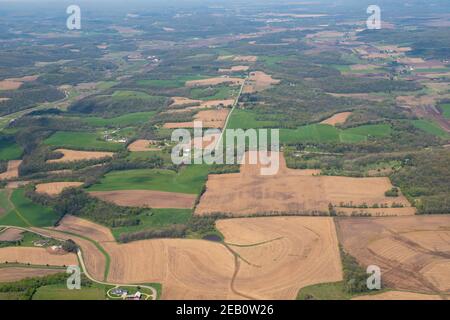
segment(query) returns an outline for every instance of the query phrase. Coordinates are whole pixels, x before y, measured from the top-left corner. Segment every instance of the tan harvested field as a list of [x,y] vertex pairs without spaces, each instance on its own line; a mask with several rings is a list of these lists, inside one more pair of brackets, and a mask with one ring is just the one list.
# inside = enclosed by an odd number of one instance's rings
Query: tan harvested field
[[36,277],[41,277],[57,273],[66,272],[62,269],[52,269],[38,268],[16,267],[8,267],[6,268],[0,268],[0,282],[12,282],[20,280],[27,278]]
[[345,123],[352,113],[353,112],[341,112],[343,113],[338,113],[325,120],[319,123],[324,124],[326,124],[334,126],[338,124],[342,124]]
[[234,257],[223,245],[209,241],[180,239],[156,239],[133,242],[127,244],[105,243],[104,247],[111,257],[111,263],[108,281],[116,283],[139,283],[158,282],[163,284],[163,299],[227,299],[240,297],[230,292],[230,285],[234,270]]
[[[251,237],[250,242],[241,242],[241,244],[255,244],[255,239],[273,240],[273,243],[268,243],[253,247],[229,246],[243,258],[235,262],[232,254],[223,246],[216,243],[197,240],[158,240],[142,241],[121,245],[106,243],[105,247],[112,257],[110,281],[117,282],[139,282],[156,281],[164,285],[163,299],[219,299],[242,298],[291,299],[295,297],[299,288],[308,284],[331,281],[338,281],[342,279],[339,255],[332,220],[327,220],[295,223],[288,218],[267,218],[251,224],[245,221],[229,220],[241,227],[236,229],[229,225],[227,221],[219,222],[218,228],[225,231],[230,240],[236,242],[243,231]],[[253,266],[249,265],[247,259],[253,259]],[[305,232],[298,233],[298,227]],[[275,240],[267,236],[273,236],[279,239]]]
[[265,73],[260,71],[255,71],[257,72],[251,72],[248,79],[246,81],[245,85],[243,89],[243,93],[252,93],[261,91],[269,89],[272,85],[280,84],[280,80],[273,79],[271,76]]
[[85,151],[81,151],[66,149],[57,149],[54,151],[62,153],[64,155],[62,158],[49,160],[46,162],[50,163],[73,162],[77,161],[97,159],[108,158],[112,157],[115,154],[111,152]]
[[237,55],[232,58],[233,61],[238,62],[236,61],[243,62],[255,62],[259,59],[258,58],[257,56],[253,56],[249,55],[250,56]]
[[29,181],[11,181],[7,183],[6,188],[7,189],[16,189],[27,185],[31,182]]
[[138,152],[153,151],[157,151],[161,149],[161,148],[157,146],[158,141],[152,140],[147,140],[141,139],[135,141],[129,145],[127,149],[132,152]]
[[57,231],[60,227],[52,230],[47,229],[35,228],[30,228],[34,231],[44,235],[58,239],[65,240],[72,239],[82,249],[83,259],[89,274],[98,280],[102,280],[104,275],[106,264],[106,258],[98,248],[91,242],[85,239],[76,236],[63,233]]
[[88,220],[79,218],[71,215],[66,215],[60,222],[58,226],[55,230],[68,232],[77,234],[91,239],[100,243],[107,242],[114,242],[115,240],[109,229],[106,227],[95,223]]
[[385,51],[392,51],[396,53],[403,53],[411,51],[413,49],[410,47],[401,47],[394,45],[385,45],[381,46],[377,46],[378,49]]
[[401,290],[440,295],[450,294],[450,241],[450,215],[435,215],[433,216],[418,216],[379,218],[336,218],[339,239],[345,250],[359,261],[363,266],[376,265],[380,267],[383,275],[383,281],[387,287]]
[[194,207],[197,196],[195,195],[179,193],[144,190],[123,190],[118,191],[102,191],[90,192],[90,194],[104,201],[110,202],[120,206],[140,207],[159,208],[176,208],[181,209]]
[[333,218],[323,217],[268,217],[261,218],[233,219],[218,221],[217,226],[223,235],[231,250],[239,255],[239,265],[233,284],[234,290],[242,295],[255,299],[294,299],[300,288],[318,283],[342,281],[342,268]]
[[235,100],[233,99],[228,99],[224,100],[214,100],[204,101],[199,105],[203,108],[210,108],[222,106],[223,107],[230,107],[234,104]]
[[78,187],[84,184],[81,182],[53,182],[51,183],[47,183],[37,184],[36,187],[36,192],[46,194],[51,196],[55,196],[60,194],[65,188]]
[[27,82],[31,82],[36,80],[40,77],[37,75],[30,75],[32,76],[27,76],[16,78],[10,78],[4,80],[10,81]]
[[22,239],[23,238],[22,233],[25,231],[18,229],[12,228],[8,228],[5,230],[0,232],[0,241],[17,241]]
[[414,107],[418,106],[427,105],[434,105],[438,99],[439,98],[435,95],[425,95],[421,96],[400,96],[396,97],[396,101],[398,105],[405,105]]
[[[110,271],[108,281],[115,283],[141,283],[158,282],[163,284],[163,299],[241,299],[252,298],[275,299],[293,299],[302,286],[323,282],[338,281],[342,279],[341,266],[334,224],[332,218],[322,217],[280,217],[224,220],[217,223],[217,227],[224,235],[228,248],[222,244],[203,240],[179,239],[159,239],[138,241],[125,244],[116,243],[108,229],[91,222],[74,217],[65,217],[58,229],[86,236],[100,243],[111,257]],[[84,262],[89,262],[87,257]]]
[[190,122],[181,122],[165,123],[164,128],[172,129],[181,128],[194,128],[194,121],[197,121],[201,121],[203,128],[223,128],[228,115],[230,111],[229,109],[215,109],[213,110],[204,110],[200,111],[194,116],[194,120]]
[[196,105],[201,103],[203,101],[199,100],[195,100],[183,97],[172,97],[170,106],[174,107],[178,106],[191,105]]
[[[260,175],[261,164],[245,164],[241,166],[241,172],[232,174],[210,175],[206,187],[206,191],[201,198],[200,202],[195,211],[196,215],[205,215],[220,212],[232,213],[234,216],[265,213],[285,213],[310,214],[317,211],[328,213],[328,208],[330,203],[338,207],[345,205],[359,206],[365,203],[369,206],[376,204],[385,204],[400,203],[407,207],[411,206],[405,197],[401,196],[395,199],[386,197],[384,193],[392,188],[390,180],[385,177],[356,178],[333,176],[314,176],[310,173],[306,174],[301,170],[287,169],[283,154],[278,154],[280,164],[278,173],[274,175]],[[387,210],[384,214],[392,214],[392,210]],[[384,212],[380,207],[379,212]],[[415,213],[411,209],[411,214]]]
[[0,82],[0,90],[15,90],[19,89],[22,85],[23,84],[22,82],[7,80],[3,80],[1,81]]
[[240,66],[232,66],[231,68],[227,69],[219,69],[218,71],[221,73],[227,73],[240,72],[244,72],[248,70],[249,70],[250,67],[248,66],[244,66],[238,65]]
[[22,162],[22,160],[11,160],[8,162],[7,171],[0,174],[0,180],[4,180],[15,179],[19,177],[19,167]]
[[335,209],[338,216],[360,216],[369,215],[373,217],[392,216],[410,216],[415,215],[416,211],[415,207],[391,208],[344,208],[340,207]]
[[22,263],[26,264],[28,263],[36,265],[66,266],[71,265],[78,265],[78,261],[76,255],[71,253],[61,254],[53,254],[45,248],[23,247],[6,247],[4,248],[0,248],[0,263]]
[[215,86],[223,84],[236,85],[240,85],[243,83],[244,79],[239,78],[227,77],[223,76],[225,77],[217,77],[199,80],[195,80],[187,81],[186,84],[187,87],[202,87]]
[[23,84],[25,82],[29,82],[34,81],[38,78],[37,74],[36,76],[26,76],[19,78],[9,78],[4,80],[0,80],[0,90],[16,90],[20,88]]
[[443,300],[439,295],[433,295],[402,291],[389,291],[378,294],[361,296],[353,298],[352,300]]

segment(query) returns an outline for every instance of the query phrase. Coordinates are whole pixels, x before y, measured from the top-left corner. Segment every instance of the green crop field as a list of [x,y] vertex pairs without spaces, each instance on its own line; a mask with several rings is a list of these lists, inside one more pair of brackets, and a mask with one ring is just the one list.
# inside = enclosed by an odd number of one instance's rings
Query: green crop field
[[383,137],[391,134],[391,130],[390,126],[385,124],[377,125],[367,125],[343,130],[332,126],[320,124],[315,124],[311,125],[303,126],[296,129],[280,129],[280,142],[288,144],[302,142],[334,142],[353,143],[366,141],[370,137]]
[[[287,144],[303,142],[334,142],[353,143],[365,141],[370,137],[384,137],[391,134],[391,127],[387,124],[371,125],[367,125],[346,129],[340,129],[333,126],[321,124],[313,124],[300,127],[296,129],[280,129],[280,142]],[[243,128],[241,129],[275,128],[279,125],[279,121],[263,121],[257,120],[257,112],[246,110],[235,110],[231,117],[227,128],[232,129]]]
[[443,112],[443,114],[446,119],[450,119],[450,103],[446,103],[448,104],[444,104],[440,105],[441,108]]
[[59,219],[59,215],[50,208],[34,203],[32,201],[25,197],[25,193],[24,189],[15,189],[8,199],[9,191],[5,190],[0,190],[0,207],[5,209],[4,213],[0,215],[0,224],[19,226],[25,227],[29,225],[40,227],[51,226]]
[[119,143],[111,142],[104,141],[100,133],[84,132],[80,132],[58,131],[44,141],[44,144],[56,148],[65,148],[79,150],[87,150],[110,151],[118,151],[123,149],[123,144]]
[[32,201],[25,197],[25,193],[24,189],[17,189],[13,191],[11,196],[11,200],[15,207],[18,213],[28,221],[31,225],[39,227],[51,226],[59,219],[59,215],[51,209],[47,207],[37,204],[33,203]]
[[217,86],[209,88],[197,88],[191,89],[190,94],[190,98],[198,100],[223,100],[232,98],[236,95],[238,91],[238,87],[226,86]]
[[431,121],[427,120],[419,119],[421,120],[412,120],[413,125],[418,128],[430,134],[446,139],[450,138],[450,134],[445,131],[437,124]]
[[55,285],[50,285],[39,287],[36,291],[31,300],[106,300],[106,286],[99,285],[95,284],[89,287],[83,287],[79,290],[69,290],[65,284],[59,284]]
[[84,122],[92,126],[103,127],[113,126],[116,127],[120,127],[139,124],[147,122],[154,116],[156,112],[140,112],[132,113],[117,117],[113,118],[90,117],[84,118],[79,118]]
[[170,192],[175,192],[191,194],[200,194],[208,173],[208,167],[203,165],[192,165],[181,169],[178,173],[172,170],[154,169],[144,169],[117,171],[110,172],[101,179],[100,183],[96,184],[89,188],[89,191],[104,191],[127,190],[154,190]]
[[236,129],[240,128],[243,129],[247,129],[266,128],[275,127],[280,123],[276,121],[263,121],[257,120],[257,113],[252,111],[247,110],[235,109],[230,119],[227,128],[230,129]]
[[4,160],[4,161],[20,159],[22,155],[23,151],[20,147],[20,146],[13,142],[1,141],[0,139],[0,160]]
[[152,209],[151,213],[145,213],[136,217],[142,222],[136,226],[128,226],[122,227],[112,228],[113,235],[117,238],[120,234],[127,233],[136,232],[142,230],[155,228],[159,228],[169,226],[177,224],[184,224],[188,222],[192,215],[192,210],[188,209]]
[[343,131],[345,131],[345,133],[357,135],[376,137],[384,137],[390,135],[392,130],[391,129],[390,125],[386,124],[380,124],[378,125],[365,125],[347,129]]

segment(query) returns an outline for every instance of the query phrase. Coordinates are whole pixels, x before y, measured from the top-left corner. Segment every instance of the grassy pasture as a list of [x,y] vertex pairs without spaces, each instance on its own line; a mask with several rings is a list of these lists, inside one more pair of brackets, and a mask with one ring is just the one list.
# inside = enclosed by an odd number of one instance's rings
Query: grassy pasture
[[106,300],[106,292],[110,287],[105,286],[97,284],[93,284],[88,287],[82,286],[81,290],[69,290],[65,284],[57,284],[53,285],[49,285],[43,286],[38,288],[32,298],[32,300]]
[[419,120],[412,120],[412,124],[417,128],[430,134],[446,139],[450,138],[450,134],[448,133],[444,130],[437,124],[433,122],[428,120],[421,119]]
[[20,156],[21,158],[23,151],[21,147],[20,149],[20,146],[14,142],[6,141],[1,141],[0,139],[0,160],[2,160],[6,161],[20,159]]
[[139,112],[127,114],[118,117],[112,118],[91,117],[83,118],[79,118],[84,122],[92,126],[101,127],[106,127],[110,126],[119,127],[134,125],[144,123],[150,120],[154,116],[156,112],[152,111],[150,112]]
[[25,227],[30,225],[40,227],[51,226],[59,219],[59,215],[50,208],[33,203],[32,201],[25,197],[25,193],[24,189],[15,189],[9,197],[9,192],[5,190],[0,190],[0,207],[5,209],[5,211],[0,217],[0,224]]
[[225,86],[214,86],[216,87],[197,88],[191,89],[190,94],[190,98],[197,100],[223,100],[233,98],[237,93],[237,87]]
[[391,129],[389,125],[370,125],[352,128],[343,130],[332,126],[319,124],[315,124],[311,125],[303,126],[296,129],[280,129],[280,141],[285,144],[303,142],[333,142],[354,143],[367,141],[368,137],[382,137],[387,136],[391,133]]
[[123,144],[119,143],[109,142],[103,140],[100,133],[88,132],[78,132],[62,131],[58,131],[44,141],[44,144],[54,148],[63,148],[79,150],[115,151],[119,151],[123,148]]
[[142,222],[136,226],[128,226],[122,227],[112,228],[113,235],[117,238],[124,233],[129,233],[147,229],[160,228],[177,224],[186,224],[192,215],[192,210],[188,209],[152,209],[152,212],[148,214],[143,214],[136,217]]
[[240,128],[242,129],[255,128],[253,129],[259,128],[263,128],[276,127],[279,123],[276,121],[263,121],[257,120],[257,114],[252,111],[239,109],[235,109],[230,119],[227,128],[230,129],[236,129]]
[[[287,144],[303,142],[333,142],[354,143],[366,141],[370,137],[383,137],[391,134],[391,127],[387,124],[369,125],[365,125],[353,128],[345,129],[337,128],[333,126],[322,124],[311,124],[292,129],[280,129],[280,142]],[[279,125],[279,121],[263,121],[257,120],[257,113],[247,110],[235,110],[229,121],[227,128],[232,129],[243,128],[241,129],[275,128]]]
[[450,103],[446,103],[448,104],[444,104],[440,105],[441,108],[443,112],[443,116],[447,119],[450,119]]
[[153,190],[169,192],[175,192],[191,194],[199,194],[202,189],[208,173],[208,167],[204,165],[194,165],[185,167],[178,172],[170,170],[154,169],[140,169],[134,170],[114,171],[107,174],[101,179],[100,183],[96,184],[89,188],[89,191],[104,191],[127,190]]

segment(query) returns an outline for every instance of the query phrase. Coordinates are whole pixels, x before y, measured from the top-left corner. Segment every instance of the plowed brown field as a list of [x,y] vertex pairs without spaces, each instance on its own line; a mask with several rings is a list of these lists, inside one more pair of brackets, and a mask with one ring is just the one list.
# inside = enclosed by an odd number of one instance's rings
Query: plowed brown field
[[12,282],[27,278],[34,277],[40,277],[57,273],[66,272],[62,269],[52,269],[17,267],[8,267],[6,268],[0,268],[0,282]]
[[183,122],[165,123],[164,128],[172,129],[179,128],[194,128],[194,121],[201,121],[204,128],[222,128],[224,125],[227,117],[230,110],[228,109],[218,109],[216,110],[204,110],[197,113],[194,118],[195,120],[191,122]]
[[437,294],[450,294],[450,241],[450,216],[438,215],[436,216],[421,216],[378,218],[337,218],[338,234],[344,249],[353,256],[363,265],[378,265],[382,271],[382,280],[388,287],[408,291]]
[[[202,240],[178,239],[159,239],[138,241],[125,244],[116,243],[108,229],[88,221],[73,217],[65,217],[58,229],[80,234],[95,240],[101,244],[111,257],[110,271],[108,281],[116,283],[139,283],[158,282],[163,284],[163,299],[241,299],[252,298],[275,299],[293,299],[300,287],[323,282],[338,281],[342,279],[341,266],[334,224],[332,218],[322,217],[279,217],[225,220],[217,222],[217,227],[225,236],[226,246],[220,243]],[[89,256],[84,260],[88,262]]]
[[6,263],[4,262],[13,263],[22,263],[26,264],[28,263],[36,265],[50,265],[54,266],[73,265],[77,265],[78,261],[75,254],[68,253],[63,255],[59,254],[54,254],[50,253],[47,249],[43,248],[25,247],[7,247],[3,248],[0,248],[0,263]]
[[179,193],[144,190],[122,190],[118,191],[106,191],[90,192],[90,194],[104,201],[111,202],[121,206],[139,207],[160,208],[193,208],[197,197],[196,195]]
[[373,295],[359,296],[352,299],[353,300],[441,300],[442,298],[437,295],[430,295],[411,292],[401,291],[390,291],[382,293]]
[[334,126],[338,124],[340,124],[345,123],[345,122],[352,113],[353,112],[341,112],[343,113],[338,113],[325,120],[319,123],[324,124],[326,124]]
[[0,174],[0,180],[5,180],[14,179],[18,178],[19,174],[19,167],[22,162],[22,160],[12,160],[8,162],[7,171]]
[[[234,174],[210,175],[207,184],[206,189],[194,214],[203,215],[220,212],[231,213],[236,216],[243,215],[266,213],[285,213],[308,214],[314,211],[327,212],[330,203],[336,206],[346,205],[357,206],[365,203],[369,206],[376,204],[385,204],[400,203],[407,207],[411,206],[404,196],[393,199],[386,197],[384,193],[393,187],[387,177],[361,178],[356,178],[332,176],[319,176],[307,175],[301,170],[295,170],[287,168],[282,154],[279,154],[280,168],[277,174],[266,176],[260,174],[261,165],[245,164],[241,166],[241,172]],[[382,214],[392,215],[394,211],[390,208],[385,212],[381,208],[376,210]],[[407,213],[414,214],[414,209],[410,209]],[[342,208],[336,208],[337,212]]]
[[97,159],[108,158],[112,157],[114,153],[110,152],[87,151],[81,151],[65,149],[57,149],[56,152],[60,152],[64,155],[62,158],[49,160],[46,162],[50,163],[71,162],[77,161]]
[[0,232],[0,241],[17,241],[22,239],[23,238],[22,233],[25,231],[18,229],[12,228],[8,228],[5,230]]
[[271,76],[265,73],[260,71],[255,71],[257,72],[251,72],[248,79],[245,84],[244,88],[243,89],[243,93],[253,93],[261,91],[268,89],[273,85],[281,83],[280,82],[280,80],[273,79]]
[[78,187],[84,184],[81,182],[53,182],[51,183],[47,183],[37,184],[36,187],[36,192],[41,193],[42,193],[53,196],[58,195],[66,188],[74,187]]

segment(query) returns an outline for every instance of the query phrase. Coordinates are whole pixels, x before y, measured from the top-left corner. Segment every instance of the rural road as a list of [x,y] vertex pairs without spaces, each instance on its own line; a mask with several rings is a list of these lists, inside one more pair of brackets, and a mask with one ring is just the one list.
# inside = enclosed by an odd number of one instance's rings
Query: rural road
[[230,119],[233,112],[238,104],[245,85],[248,79],[248,77],[247,75],[244,79],[244,81],[241,86],[238,94],[230,112],[229,113],[227,117],[220,136],[218,140],[217,139],[217,143],[220,143],[226,130],[229,120]]
[[148,286],[144,285],[128,284],[116,284],[99,281],[93,278],[88,272],[83,259],[82,253],[80,249],[78,249],[77,254],[78,257],[82,268],[84,273],[89,280],[98,284],[111,286],[118,287],[124,286],[129,287],[138,287],[147,289],[151,291],[152,293],[152,299],[150,300],[156,300],[157,298],[157,292],[155,288]]
[[[81,267],[83,271],[87,278],[93,282],[98,284],[119,287],[123,286],[128,287],[138,287],[148,289],[153,293],[150,296],[153,298],[150,300],[157,300],[157,290],[150,286],[145,285],[129,284],[122,284],[110,283],[96,280],[89,274],[85,265],[81,249],[78,249],[77,254]],[[45,238],[53,238],[57,240],[64,241],[64,239],[59,239],[55,237],[50,237],[44,234],[37,231],[22,227],[5,225],[0,225],[0,228],[13,228],[33,233],[37,234]]]

